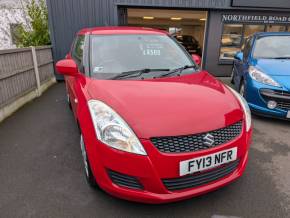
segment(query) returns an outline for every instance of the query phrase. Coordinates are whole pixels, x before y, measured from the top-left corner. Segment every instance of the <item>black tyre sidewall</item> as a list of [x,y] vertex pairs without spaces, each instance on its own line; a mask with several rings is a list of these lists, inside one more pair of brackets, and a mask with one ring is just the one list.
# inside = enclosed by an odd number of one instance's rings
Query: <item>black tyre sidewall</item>
[[[91,187],[96,188],[98,187],[97,183],[91,169],[90,163],[88,158],[86,154],[86,158],[87,162],[86,160],[88,167],[88,176],[86,173],[85,166],[83,166],[84,170],[84,172],[86,180]],[[84,143],[84,148],[86,151],[86,147]]]

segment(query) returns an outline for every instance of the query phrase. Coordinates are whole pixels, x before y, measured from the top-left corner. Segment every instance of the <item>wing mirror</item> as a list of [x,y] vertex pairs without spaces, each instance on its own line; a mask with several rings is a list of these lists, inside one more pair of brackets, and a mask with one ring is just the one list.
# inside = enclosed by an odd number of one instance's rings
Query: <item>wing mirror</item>
[[243,59],[243,52],[240,51],[236,53],[234,57],[236,60],[242,61]]
[[71,76],[76,76],[78,73],[78,69],[77,65],[74,60],[70,59],[63,59],[65,60],[61,60],[56,63],[56,69],[59,74]]
[[201,63],[201,57],[199,55],[193,54],[192,53],[192,58],[194,62],[198,65],[202,64]]

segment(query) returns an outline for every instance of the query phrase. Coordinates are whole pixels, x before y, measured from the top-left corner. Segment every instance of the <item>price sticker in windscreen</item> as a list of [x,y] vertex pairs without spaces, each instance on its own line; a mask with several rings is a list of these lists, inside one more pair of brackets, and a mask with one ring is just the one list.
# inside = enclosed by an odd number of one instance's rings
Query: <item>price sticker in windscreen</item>
[[146,56],[160,56],[161,55],[161,51],[158,49],[147,49],[143,50],[143,55]]

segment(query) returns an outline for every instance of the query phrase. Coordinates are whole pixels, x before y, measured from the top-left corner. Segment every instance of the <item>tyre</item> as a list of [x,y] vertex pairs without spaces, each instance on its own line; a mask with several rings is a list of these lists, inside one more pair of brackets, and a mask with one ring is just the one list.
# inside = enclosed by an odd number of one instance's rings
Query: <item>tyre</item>
[[232,70],[231,75],[231,82],[230,80],[231,84],[232,84],[236,83],[234,82],[235,70],[233,66]]
[[243,79],[240,84],[240,87],[239,92],[241,96],[245,97],[245,85]]
[[98,187],[97,183],[96,182],[95,178],[93,174],[87,157],[87,154],[83,138],[82,134],[81,133],[80,140],[81,151],[82,153],[83,163],[85,174],[86,179],[89,185],[94,188]]
[[72,108],[69,94],[67,94],[67,100],[66,98],[67,102],[67,103],[69,107],[71,111],[72,109]]

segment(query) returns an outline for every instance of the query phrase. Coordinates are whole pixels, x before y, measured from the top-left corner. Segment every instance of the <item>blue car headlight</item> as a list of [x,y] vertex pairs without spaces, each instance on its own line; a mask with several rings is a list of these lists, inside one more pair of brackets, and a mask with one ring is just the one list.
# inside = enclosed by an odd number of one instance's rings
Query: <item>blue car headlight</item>
[[249,70],[249,74],[252,79],[256,81],[264,84],[273,86],[277,87],[281,87],[281,85],[269,76],[261,71],[262,70],[257,69],[256,67],[250,66],[248,72]]

